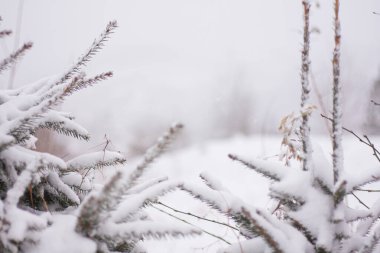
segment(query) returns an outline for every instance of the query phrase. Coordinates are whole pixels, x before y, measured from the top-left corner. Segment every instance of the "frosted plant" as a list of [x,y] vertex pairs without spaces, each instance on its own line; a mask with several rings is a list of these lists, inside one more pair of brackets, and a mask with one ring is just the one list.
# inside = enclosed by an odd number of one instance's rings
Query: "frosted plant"
[[[99,190],[94,190],[90,181],[86,176],[88,171],[106,166],[121,165],[126,161],[120,153],[106,150],[82,155],[67,162],[53,155],[36,151],[35,146],[36,139],[35,135],[36,129],[43,128],[83,140],[89,140],[89,133],[74,121],[74,117],[68,113],[55,110],[56,106],[63,102],[66,97],[79,90],[95,84],[112,76],[112,72],[107,72],[88,78],[81,70],[86,64],[104,44],[118,24],[114,21],[108,24],[105,30],[78,61],[62,75],[44,79],[15,90],[0,90],[0,252],[84,252],[131,252],[138,241],[146,237],[159,237],[170,235],[198,234],[198,231],[185,226],[176,226],[150,221],[140,212],[143,207],[177,186],[180,182],[170,182],[162,178],[143,183],[138,182],[141,176],[148,166],[165,150],[182,126],[178,124],[172,127],[147,153],[142,163],[128,176],[123,171],[119,171]],[[0,72],[8,69],[19,60],[33,44],[27,43],[0,63]],[[9,30],[0,31],[0,39],[12,33]]]
[[[333,130],[332,139],[333,145],[332,164],[318,147],[311,148],[308,121],[309,114],[305,114],[309,95],[308,80],[309,48],[309,23],[310,1],[303,0],[304,14],[304,50],[302,54],[302,62],[301,81],[302,85],[301,108],[301,114],[302,120],[300,133],[302,145],[298,150],[302,150],[301,155],[297,156],[302,162],[300,166],[287,166],[275,161],[261,160],[248,160],[236,155],[228,155],[233,160],[239,162],[255,172],[269,179],[271,183],[269,191],[270,197],[278,200],[284,215],[278,217],[273,214],[273,210],[268,210],[250,205],[241,200],[224,188],[222,184],[210,175],[201,173],[201,178],[206,182],[205,186],[199,187],[188,184],[183,184],[182,189],[233,219],[239,228],[240,232],[246,239],[219,251],[223,252],[238,252],[315,253],[365,253],[380,252],[380,225],[378,221],[380,217],[380,200],[367,210],[363,210],[352,208],[344,201],[347,196],[352,194],[362,186],[380,180],[380,168],[362,170],[360,175],[352,176],[349,172],[344,170],[343,164],[341,110],[341,85],[339,81],[340,61],[339,63],[340,44],[339,0],[334,0],[335,47],[333,57],[333,115],[332,120]],[[284,127],[290,126],[284,121]]]

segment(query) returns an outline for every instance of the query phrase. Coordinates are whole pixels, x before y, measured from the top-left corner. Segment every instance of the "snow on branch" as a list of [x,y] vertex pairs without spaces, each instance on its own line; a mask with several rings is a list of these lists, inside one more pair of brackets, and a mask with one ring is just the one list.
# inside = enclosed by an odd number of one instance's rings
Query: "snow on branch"
[[165,152],[168,147],[176,137],[180,131],[183,127],[183,124],[177,123],[170,127],[168,131],[161,136],[157,141],[157,143],[147,150],[142,160],[136,167],[129,177],[126,184],[126,190],[127,190],[134,186],[147,168],[150,165],[160,156]]
[[67,114],[54,110],[50,110],[44,114],[44,117],[39,119],[38,128],[50,129],[58,133],[84,140],[88,141],[90,138],[89,134],[86,129],[81,126],[73,121],[73,117],[69,117]]
[[126,196],[123,201],[112,214],[112,218],[116,223],[120,223],[128,221],[140,210],[145,206],[156,201],[157,201],[158,197],[162,196],[173,190],[177,189],[181,182],[173,182],[169,181],[165,182],[159,183],[150,187],[139,193]]
[[[283,253],[285,252],[281,247],[279,244],[279,240],[273,238],[273,235],[271,235],[269,229],[266,228],[265,225],[261,224],[260,223],[257,219],[252,217],[251,213],[243,208],[242,211],[243,215],[247,218],[248,222],[252,227],[252,231],[254,229],[264,240],[272,250],[275,253]],[[256,213],[259,214],[261,213]]]
[[89,169],[98,169],[104,167],[117,165],[121,165],[125,164],[126,160],[119,152],[104,150],[86,154],[84,154],[67,161],[67,171],[85,171]]
[[310,141],[310,124],[309,126],[310,113],[308,113],[308,107],[310,88],[309,79],[310,59],[309,55],[310,47],[310,9],[311,3],[307,0],[303,0],[304,19],[303,40],[302,58],[301,79],[301,109],[302,123],[300,128],[302,145],[303,154],[302,159],[303,165],[303,170],[311,170],[311,155],[312,149]]
[[335,183],[338,181],[342,170],[343,170],[343,159],[342,136],[342,86],[340,80],[340,58],[341,36],[341,29],[339,15],[340,0],[334,0],[334,32],[335,36],[334,39],[335,45],[333,53],[333,96],[332,127],[332,134],[333,154],[332,156],[333,160],[334,182]]
[[[119,171],[104,185],[99,193],[93,194],[85,200],[81,207],[76,227],[76,231],[92,239],[97,233],[98,229],[103,221],[110,217],[110,212],[115,210],[122,199],[135,184],[148,166],[150,164],[159,156],[163,153],[182,127],[182,124],[175,124],[160,138],[156,144],[147,151],[141,163],[137,165],[136,169],[127,178]],[[167,186],[160,190],[152,192],[154,197],[158,196],[166,192],[172,188]],[[153,197],[150,192],[145,198],[140,196],[140,200],[145,200],[136,206],[139,208],[145,204],[146,198]],[[127,217],[137,209],[132,208],[130,214],[126,213]],[[117,218],[122,220],[126,217],[120,216]],[[149,193],[149,188],[141,193],[145,192]],[[163,183],[156,186],[160,187]],[[136,199],[136,203],[140,203]]]
[[259,174],[264,176],[275,181],[279,181],[286,175],[286,171],[290,169],[278,163],[266,161],[255,160],[249,161],[249,162],[237,156],[238,155],[229,154],[228,157],[233,160],[241,163],[247,167],[253,170]]
[[102,228],[99,235],[104,241],[110,241],[117,245],[130,241],[136,241],[144,239],[155,238],[155,239],[166,238],[169,236],[176,237],[182,237],[192,235],[198,235],[202,232],[200,230],[184,224],[172,224],[167,222],[147,221],[134,221],[132,222],[118,224],[107,222]]

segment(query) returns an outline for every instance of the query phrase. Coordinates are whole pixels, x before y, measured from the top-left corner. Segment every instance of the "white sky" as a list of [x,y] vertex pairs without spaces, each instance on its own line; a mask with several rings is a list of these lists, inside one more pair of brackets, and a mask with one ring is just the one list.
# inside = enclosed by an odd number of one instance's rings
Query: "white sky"
[[[297,109],[299,98],[299,79],[302,19],[301,0],[116,0],[110,1],[102,0],[24,0],[20,41],[34,41],[34,48],[18,66],[15,84],[19,86],[43,77],[61,73],[87,48],[109,20],[117,20],[120,26],[103,51],[94,58],[88,69],[92,74],[113,69],[115,75],[112,80],[74,96],[67,101],[65,108],[73,112],[98,141],[106,134],[117,140],[117,145],[134,145],[147,135],[154,136],[173,121],[182,121],[187,125],[188,139],[199,140],[228,135],[237,129],[248,128],[252,133],[274,132],[281,117]],[[342,78],[346,92],[345,102],[346,124],[354,129],[361,125],[367,100],[368,89],[378,74],[380,57],[380,15],[374,15],[372,11],[380,11],[380,0],[347,0],[342,2]],[[326,106],[330,99],[332,36],[332,1],[320,0],[320,8],[313,7],[311,19],[314,27],[318,27],[321,32],[312,36],[312,70]],[[16,25],[19,1],[13,0],[1,0],[0,5],[1,27],[13,29]],[[14,42],[13,37],[1,40],[0,58],[10,53]],[[323,126],[317,112],[314,120],[316,129],[323,132]],[[3,88],[8,83],[8,75],[1,77]]]

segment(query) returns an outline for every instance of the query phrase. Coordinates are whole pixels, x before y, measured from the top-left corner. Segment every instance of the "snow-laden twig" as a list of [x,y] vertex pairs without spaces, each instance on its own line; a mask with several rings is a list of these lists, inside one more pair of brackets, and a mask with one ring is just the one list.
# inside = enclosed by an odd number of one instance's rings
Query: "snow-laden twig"
[[332,136],[333,152],[332,157],[333,163],[334,179],[334,183],[338,182],[343,169],[343,157],[342,136],[342,132],[343,128],[342,123],[342,86],[340,80],[340,58],[341,36],[341,28],[339,16],[340,0],[334,0],[334,32],[335,36],[334,39],[335,45],[333,53],[333,99],[332,122]]
[[301,95],[301,110],[302,122],[300,130],[301,134],[302,147],[303,153],[302,159],[303,165],[303,170],[310,170],[312,149],[310,141],[310,124],[309,126],[310,115],[307,111],[308,104],[310,97],[310,85],[309,81],[310,63],[309,50],[310,52],[310,8],[311,4],[310,4],[309,0],[303,0],[304,19],[303,40],[302,58],[301,81],[302,92]]
[[150,165],[163,153],[176,137],[180,131],[183,127],[182,123],[177,123],[170,127],[168,131],[163,134],[158,140],[156,144],[150,148],[148,150],[145,154],[142,161],[139,163],[129,177],[125,185],[127,190],[134,186],[147,168]]

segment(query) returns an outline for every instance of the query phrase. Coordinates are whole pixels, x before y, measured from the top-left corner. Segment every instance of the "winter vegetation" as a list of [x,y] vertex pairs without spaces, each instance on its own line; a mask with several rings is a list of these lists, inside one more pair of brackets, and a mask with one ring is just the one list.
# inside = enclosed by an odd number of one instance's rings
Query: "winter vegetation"
[[[44,128],[82,140],[89,140],[89,135],[85,129],[76,123],[72,115],[55,109],[67,97],[80,90],[91,86],[112,76],[112,72],[107,72],[88,78],[82,70],[85,65],[102,47],[118,24],[114,21],[109,23],[104,31],[70,69],[60,76],[49,77],[18,89],[1,91],[1,136],[0,143],[1,171],[0,184],[1,188],[0,213],[0,252],[131,252],[140,249],[137,244],[142,238],[199,234],[198,230],[180,224],[176,226],[150,221],[148,217],[140,212],[143,207],[177,186],[179,182],[166,181],[166,177],[143,183],[139,182],[141,176],[149,165],[162,154],[183,126],[176,123],[148,150],[141,163],[127,175],[122,169],[112,176],[100,189],[96,189],[88,172],[108,166],[124,165],[126,160],[120,153],[107,150],[82,155],[67,161],[53,155],[35,150],[36,130]],[[32,47],[32,43],[27,43],[0,63],[0,71],[8,69],[15,63]],[[3,30],[0,34],[11,35],[11,31]],[[62,238],[56,243],[52,244],[57,238]]]
[[[218,243],[218,253],[266,252],[285,253],[374,253],[380,251],[380,198],[368,206],[359,194],[379,192],[363,187],[380,181],[380,170],[378,164],[370,169],[361,165],[359,173],[352,173],[343,155],[343,133],[347,131],[357,143],[368,149],[368,157],[372,156],[380,163],[380,152],[368,135],[360,135],[343,126],[343,91],[341,55],[342,42],[341,23],[341,0],[332,0],[334,33],[331,39],[334,45],[331,55],[331,109],[320,100],[318,107],[311,102],[311,94],[319,92],[317,87],[312,85],[311,70],[312,31],[311,22],[313,9],[320,3],[310,0],[298,0],[303,10],[302,36],[299,109],[281,119],[279,130],[282,134],[281,149],[274,157],[252,158],[245,154],[230,153],[225,158],[214,157],[209,159],[220,160],[218,170],[206,170],[195,176],[200,165],[201,156],[197,153],[203,147],[187,151],[185,164],[192,173],[180,175],[181,153],[170,154],[176,171],[172,172],[167,164],[157,166],[157,160],[171,145],[183,128],[183,124],[175,123],[136,161],[130,162],[119,152],[109,149],[108,139],[103,149],[69,158],[37,149],[37,141],[48,142],[52,140],[42,138],[49,131],[85,142],[90,140],[90,134],[77,122],[72,114],[61,110],[60,106],[70,96],[113,77],[111,70],[88,77],[83,69],[104,46],[118,25],[115,21],[109,22],[101,34],[75,63],[64,72],[15,89],[1,89],[0,94],[0,252],[17,253],[78,252],[91,253],[124,252],[136,253],[149,252],[174,252],[164,245],[169,237],[186,246],[184,238],[210,238]],[[319,106],[324,114],[316,116],[325,123],[330,135],[324,138],[331,146],[331,156],[326,156],[326,151],[313,141],[311,121]],[[0,74],[13,69],[34,46],[30,41],[0,61]],[[237,125],[230,124],[232,131],[248,132],[244,115],[236,115],[232,120],[240,120]],[[192,209],[194,203],[203,203],[209,213],[216,214],[216,219]],[[95,178],[107,167],[113,167],[113,173],[100,184]],[[247,174],[232,172],[228,177],[225,168],[235,164],[246,169]],[[213,233],[209,227],[225,229],[234,236]],[[0,30],[0,39],[6,39],[13,34],[11,30]],[[236,146],[231,143],[217,145],[221,152]],[[234,191],[228,186],[234,178],[241,191]],[[244,105],[248,98],[238,91],[232,98],[242,99]],[[249,175],[254,173],[263,178],[251,184]],[[161,246],[154,249],[152,241],[160,241]],[[374,107],[379,105],[375,97],[370,101]],[[272,201],[270,207],[261,204],[268,199]],[[255,183],[259,186],[258,191],[252,188]],[[375,128],[376,120],[370,126]]]

